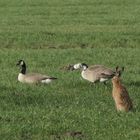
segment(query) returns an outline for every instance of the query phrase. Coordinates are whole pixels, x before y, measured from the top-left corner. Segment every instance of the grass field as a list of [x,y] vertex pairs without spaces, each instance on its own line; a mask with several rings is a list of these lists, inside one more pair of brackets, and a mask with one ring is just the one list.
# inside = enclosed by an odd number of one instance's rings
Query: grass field
[[[0,75],[0,140],[57,140],[51,135],[60,135],[62,140],[75,140],[79,138],[69,138],[63,137],[63,133],[70,131],[78,131],[82,132],[84,136],[83,140],[140,140],[140,95],[140,68],[140,50],[139,46],[140,42],[140,21],[139,0],[103,0],[59,0],[61,1],[53,0],[49,1],[43,0],[26,0],[22,1],[18,0],[0,0],[0,65],[1,63]],[[126,67],[122,76],[122,80],[128,90],[134,105],[134,112],[124,113],[117,113],[115,109],[114,102],[111,95],[112,89],[112,85],[110,81],[106,86],[102,84],[91,85],[88,81],[83,80],[80,75],[80,71],[71,72],[60,70],[60,68],[68,64],[73,64],[80,62],[84,62],[88,64],[102,64],[114,69],[117,65]],[[49,85],[30,85],[19,83],[17,77],[19,70],[16,66],[18,59],[24,59],[27,64],[27,68],[29,72],[40,72],[51,76],[58,77],[58,80]]]
[[103,0],[105,1],[99,0],[58,0],[60,1],[54,0],[23,0],[25,1],[17,0],[0,0],[0,16],[1,20],[0,25],[0,46],[9,48],[13,47],[15,48],[21,47],[26,48],[31,47],[33,48],[56,47],[64,48],[81,46],[94,47],[139,47],[140,39],[140,12],[139,8],[140,2],[139,0]]

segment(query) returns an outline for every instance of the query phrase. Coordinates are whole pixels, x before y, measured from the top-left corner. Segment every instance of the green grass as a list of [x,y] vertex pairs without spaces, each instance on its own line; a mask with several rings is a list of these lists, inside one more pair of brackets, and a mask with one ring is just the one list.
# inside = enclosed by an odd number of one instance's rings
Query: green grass
[[49,47],[64,48],[81,46],[82,47],[139,47],[140,39],[140,13],[139,9],[140,1],[138,0],[103,0],[105,1],[99,0],[53,0],[49,1],[45,0],[23,0],[25,1],[17,0],[0,0],[0,19],[1,17],[0,26],[0,47],[5,47],[10,48],[12,47],[17,48],[21,47],[26,48],[30,47],[35,48]]
[[[101,140],[102,139],[106,140],[110,139],[115,140],[126,140],[130,139],[137,140],[140,138],[140,128],[139,124],[140,118],[140,111],[139,102],[140,104],[139,93],[140,80],[139,73],[139,57],[140,51],[139,49],[127,48],[125,50],[122,48],[92,48],[82,49],[79,48],[75,49],[29,49],[25,50],[21,49],[16,50],[12,49],[0,49],[0,61],[1,65],[0,74],[1,79],[0,84],[1,93],[0,94],[0,139],[9,140],[29,139],[38,140],[45,139],[49,140],[51,135],[63,134],[64,132],[71,131],[80,131],[87,135],[85,139],[90,140],[97,139]],[[79,62],[85,62],[89,64],[103,64],[114,69],[116,65],[125,66],[125,71],[122,77],[123,82],[127,88],[134,104],[135,112],[125,113],[117,113],[114,104],[111,93],[112,91],[112,85],[110,81],[107,86],[102,84],[92,85],[87,81],[81,79],[80,71],[74,72],[69,72],[60,70],[61,67],[70,63],[76,63]],[[29,72],[37,72],[46,73],[52,76],[58,77],[58,80],[49,85],[39,85],[37,86],[24,84],[17,82],[18,69],[15,65],[17,60],[23,58],[27,64]],[[64,138],[68,140],[70,138]]]
[[[139,46],[140,42],[140,0],[50,0],[0,0],[0,79],[0,140],[57,140],[51,135],[62,135],[66,132],[71,131],[80,131],[85,135],[84,140],[140,140],[140,100],[139,96],[140,92],[140,62],[140,50]],[[78,63],[83,62],[89,65],[94,64],[102,64],[114,69],[117,66],[124,66],[125,70],[122,76],[122,81],[127,88],[133,101],[135,111],[127,113],[118,113],[115,108],[114,102],[111,95],[112,89],[112,85],[110,81],[107,86],[100,84],[92,85],[87,81],[83,80],[80,75],[80,71],[70,72],[60,70],[61,67],[70,64]],[[51,76],[58,77],[58,80],[49,85],[30,85],[19,83],[17,77],[19,70],[16,66],[18,59],[24,59],[27,64],[27,68],[29,72],[40,72]],[[74,138],[65,138],[60,139],[71,140]]]

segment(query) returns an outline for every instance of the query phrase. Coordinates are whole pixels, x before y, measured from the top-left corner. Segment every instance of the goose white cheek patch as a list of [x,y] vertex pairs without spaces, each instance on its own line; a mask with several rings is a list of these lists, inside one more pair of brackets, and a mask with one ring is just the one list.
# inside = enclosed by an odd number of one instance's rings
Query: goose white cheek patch
[[24,63],[22,60],[20,65],[22,66]]
[[73,65],[74,69],[79,69],[81,65],[82,64],[77,63],[79,64],[75,64],[74,67]]

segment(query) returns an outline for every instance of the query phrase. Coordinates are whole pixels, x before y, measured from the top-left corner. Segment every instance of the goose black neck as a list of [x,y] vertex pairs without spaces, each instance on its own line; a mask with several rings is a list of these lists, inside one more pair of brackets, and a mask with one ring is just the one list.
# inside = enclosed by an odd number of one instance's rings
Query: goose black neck
[[21,72],[23,74],[27,73],[26,72],[26,65],[24,65],[26,64],[22,65]]

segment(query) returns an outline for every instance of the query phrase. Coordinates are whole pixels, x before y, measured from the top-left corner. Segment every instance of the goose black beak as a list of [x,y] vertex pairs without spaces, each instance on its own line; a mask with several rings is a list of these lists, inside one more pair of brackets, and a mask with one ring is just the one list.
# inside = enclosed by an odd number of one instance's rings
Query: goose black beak
[[21,64],[17,63],[16,66],[19,66]]

